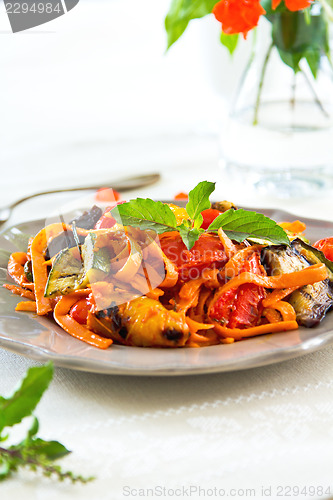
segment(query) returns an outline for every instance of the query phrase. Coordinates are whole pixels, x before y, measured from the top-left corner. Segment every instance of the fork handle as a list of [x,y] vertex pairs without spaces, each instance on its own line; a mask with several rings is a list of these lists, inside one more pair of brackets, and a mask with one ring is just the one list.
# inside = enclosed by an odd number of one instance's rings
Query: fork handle
[[[161,176],[157,172],[152,174],[140,175],[117,180],[112,184],[112,189],[119,191],[128,191],[151,185],[155,183],[160,180]],[[75,187],[60,189],[50,190],[36,193],[19,199],[8,206],[8,209],[12,209],[24,202],[32,198],[45,195],[65,192],[84,191],[90,191],[99,189],[104,186],[98,185],[93,186]]]

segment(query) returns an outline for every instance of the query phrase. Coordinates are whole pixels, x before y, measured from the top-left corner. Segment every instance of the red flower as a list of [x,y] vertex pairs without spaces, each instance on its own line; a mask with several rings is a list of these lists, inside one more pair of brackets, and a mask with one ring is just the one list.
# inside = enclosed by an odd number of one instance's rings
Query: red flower
[[218,21],[222,22],[222,29],[225,34],[232,34],[243,33],[245,39],[248,32],[257,25],[261,15],[265,14],[265,11],[258,0],[222,0],[214,6],[213,11],[212,11]]
[[[285,0],[285,4],[288,10],[293,11],[297,11],[302,10],[310,6],[311,4],[311,0]],[[276,9],[281,2],[283,0],[272,0],[272,9]]]

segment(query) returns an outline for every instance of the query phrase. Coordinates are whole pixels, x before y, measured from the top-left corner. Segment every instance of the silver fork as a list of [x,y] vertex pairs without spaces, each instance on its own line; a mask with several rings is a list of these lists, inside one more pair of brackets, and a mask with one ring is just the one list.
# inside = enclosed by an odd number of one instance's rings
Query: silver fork
[[[26,201],[36,197],[45,195],[65,192],[84,191],[91,191],[99,189],[107,186],[95,185],[91,186],[75,187],[45,191],[36,193],[23,197],[7,206],[0,208],[0,225],[2,225],[8,221],[14,208]],[[111,187],[115,190],[120,192],[133,190],[153,184],[159,181],[161,176],[157,173],[129,177],[117,180],[111,183]]]

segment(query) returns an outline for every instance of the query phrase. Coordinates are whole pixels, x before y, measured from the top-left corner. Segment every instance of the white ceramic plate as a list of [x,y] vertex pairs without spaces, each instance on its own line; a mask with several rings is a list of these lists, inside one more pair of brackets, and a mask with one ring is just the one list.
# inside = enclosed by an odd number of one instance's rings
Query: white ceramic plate
[[[295,331],[264,335],[227,345],[212,346],[195,349],[187,348],[171,349],[127,347],[114,345],[106,351],[91,347],[67,334],[50,319],[29,313],[15,312],[15,305],[20,299],[1,287],[0,292],[0,346],[33,359],[42,361],[51,360],[58,366],[97,373],[131,375],[180,375],[209,373],[238,370],[267,365],[296,357],[316,350],[333,342],[333,312],[328,314],[321,324],[313,329],[300,328]],[[40,220],[24,223],[0,233],[0,260],[0,284],[4,283],[7,277],[6,268],[9,252],[25,249],[26,235],[34,235],[45,223]],[[307,235],[312,242],[333,234],[333,223],[302,218],[307,225]],[[294,220],[298,217],[279,210],[263,210],[264,214],[278,221]]]

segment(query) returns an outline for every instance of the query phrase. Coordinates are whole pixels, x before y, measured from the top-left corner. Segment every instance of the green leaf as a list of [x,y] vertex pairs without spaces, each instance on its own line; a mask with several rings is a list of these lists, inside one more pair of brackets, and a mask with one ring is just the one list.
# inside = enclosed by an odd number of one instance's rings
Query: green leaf
[[317,13],[312,15],[312,8],[301,11],[292,12],[287,10],[280,13],[276,13],[271,16],[272,28],[272,39],[274,44],[277,48],[280,56],[284,63],[291,67],[295,72],[299,70],[299,61],[305,57],[314,76],[316,76],[319,65],[320,56],[324,53],[328,53],[329,47],[329,29],[326,15],[324,11],[313,11]]
[[27,437],[29,439],[36,435],[39,429],[39,423],[37,418],[35,417],[33,417],[33,422],[28,432]]
[[[189,192],[189,200],[186,206],[186,210],[190,218],[195,222],[200,215],[203,210],[210,208],[210,204],[209,197],[215,189],[215,183],[210,182],[206,181],[201,181],[195,188]],[[202,219],[200,224],[201,226]]]
[[320,65],[321,55],[320,51],[316,50],[311,50],[313,51],[307,51],[305,54],[305,58],[313,75],[314,79],[315,78],[317,77],[317,73]]
[[[215,184],[207,181],[202,181],[189,194],[189,200],[186,209],[190,219],[185,219],[177,226],[176,217],[168,205],[148,199],[139,198],[117,206],[110,212],[114,218],[125,226],[137,227],[143,230],[154,230],[159,234],[169,231],[178,231],[186,247],[190,250],[204,231],[200,226],[203,220],[201,212],[210,207],[209,197],[215,188]],[[218,216],[209,227],[207,231],[217,231],[221,226],[230,238],[240,242],[247,238],[264,239],[273,243],[289,245],[289,240],[284,230],[275,222],[261,214],[243,210],[230,210]]]
[[200,214],[196,217],[196,218],[194,222],[194,227],[198,229],[200,229],[201,226],[203,222],[203,217],[200,212]]
[[232,55],[236,48],[238,43],[239,38],[239,34],[232,34],[230,35],[223,32],[221,32],[220,39],[221,43],[227,48],[230,54],[231,55]]
[[126,203],[121,204],[111,210],[111,213],[118,223],[127,226],[138,227],[143,230],[151,229],[160,234],[167,231],[174,231],[177,225],[176,218],[169,206],[159,201],[155,201],[148,199],[137,198]]
[[214,220],[208,228],[208,231],[216,231],[221,227],[228,237],[234,241],[241,242],[248,238],[264,239],[274,244],[284,244],[289,246],[290,244],[289,238],[285,232],[276,222],[265,216],[252,211],[247,211],[242,209],[236,210],[231,209],[223,213]]
[[177,227],[177,228],[184,243],[188,250],[191,250],[195,243],[199,238],[200,236],[204,231],[203,229],[195,228],[189,228],[185,225],[183,224]]
[[57,441],[45,441],[39,438],[35,438],[29,442],[29,452],[33,452],[34,455],[41,455],[45,456],[48,460],[55,460],[64,456],[71,453],[66,447]]
[[9,477],[11,473],[11,467],[9,461],[4,459],[0,459],[0,481],[1,481]]
[[[73,483],[78,482],[85,483],[92,480],[93,477],[84,478],[80,475],[76,475],[69,471],[64,471],[57,465],[53,465],[53,461],[66,455],[70,452],[67,448],[57,441],[45,441],[39,438],[35,437],[38,431],[39,424],[37,418],[34,417],[32,424],[23,441],[8,448],[0,447],[0,481],[4,480],[10,477],[13,472],[17,472],[22,468],[28,468],[34,472],[41,471],[45,477],[56,476],[60,482],[68,478]],[[4,398],[0,396],[0,426],[7,427],[17,424],[24,418],[30,415],[40,399],[43,393],[48,386],[53,375],[53,364],[49,363],[40,367],[30,368],[22,381],[20,386],[10,398]],[[5,439],[0,436],[0,441]]]
[[0,401],[0,412],[3,416],[1,431],[5,427],[12,426],[22,421],[22,419],[30,415],[38,403],[42,395],[47,388],[53,376],[53,363],[48,363],[40,367],[34,367],[29,369],[19,388],[16,391],[10,398],[2,398]]
[[1,432],[5,426],[5,416],[3,412],[1,411],[2,407],[2,406],[6,400],[2,397],[0,397],[0,442],[6,440],[7,438],[6,436],[2,436],[1,433]]
[[261,5],[264,9],[266,13],[265,16],[271,23],[275,15],[287,11],[284,1],[282,1],[276,9],[272,9],[272,0],[261,0],[260,3]]
[[197,18],[201,18],[211,13],[214,6],[217,2],[217,0],[172,0],[170,8],[165,20],[165,26],[167,33],[167,48],[169,49],[173,43],[175,43],[185,31],[190,21]]
[[302,57],[300,54],[295,54],[284,51],[283,50],[278,48],[278,52],[282,61],[288,66],[293,69],[295,73],[299,71],[299,63]]

